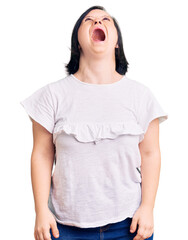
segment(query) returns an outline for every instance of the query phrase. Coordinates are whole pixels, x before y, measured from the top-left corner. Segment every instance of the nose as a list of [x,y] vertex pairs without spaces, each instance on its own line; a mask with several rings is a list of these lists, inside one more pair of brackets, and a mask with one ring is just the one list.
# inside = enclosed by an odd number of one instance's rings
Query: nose
[[95,19],[95,23],[93,24],[97,24],[97,22],[99,22],[101,25],[101,21],[97,21]]

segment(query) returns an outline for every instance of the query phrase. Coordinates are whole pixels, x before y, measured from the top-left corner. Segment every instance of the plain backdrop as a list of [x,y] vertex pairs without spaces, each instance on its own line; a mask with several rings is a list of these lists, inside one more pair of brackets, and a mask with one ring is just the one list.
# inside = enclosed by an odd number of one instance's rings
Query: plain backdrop
[[1,239],[34,240],[34,232],[35,214],[30,172],[30,160],[33,142],[32,133],[32,124],[20,102],[42,86],[65,77],[66,75],[64,64],[68,62],[70,57],[71,35],[75,22],[85,10],[94,5],[103,5],[109,13],[117,19],[122,33],[125,54],[129,63],[129,69],[127,73],[127,77],[134,79],[148,86],[152,91],[163,108],[168,114],[168,119],[160,125],[160,142],[162,161],[160,180],[154,210],[154,240],[174,240],[187,238],[188,193],[187,195],[188,175],[188,142],[187,138],[188,130],[188,116],[187,112],[188,94],[187,82],[188,78],[188,40],[187,25],[188,19],[186,1],[161,0],[155,1],[150,0],[118,1],[94,1],[90,0],[84,1],[20,0],[9,0],[0,2],[0,76],[1,86],[0,90],[1,132],[1,165],[0,184],[1,196],[0,200],[1,230]]

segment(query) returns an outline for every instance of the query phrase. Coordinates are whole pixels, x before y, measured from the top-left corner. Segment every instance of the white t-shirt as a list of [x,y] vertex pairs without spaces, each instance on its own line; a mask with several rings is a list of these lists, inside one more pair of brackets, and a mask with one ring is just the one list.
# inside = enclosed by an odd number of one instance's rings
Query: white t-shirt
[[159,117],[159,124],[168,118],[167,112],[165,113],[149,88],[143,84],[135,80],[129,79],[124,74],[119,81],[109,84],[95,84],[83,82],[71,74],[57,81],[52,82],[42,87],[20,103],[23,105],[29,116],[46,128],[49,132],[53,134],[53,141],[55,145],[55,166],[53,174],[51,178],[51,184],[48,205],[57,222],[67,225],[75,226],[85,228],[102,226],[107,224],[121,221],[128,217],[132,217],[139,206],[141,202],[141,157],[138,144],[143,140],[149,124],[154,119]]

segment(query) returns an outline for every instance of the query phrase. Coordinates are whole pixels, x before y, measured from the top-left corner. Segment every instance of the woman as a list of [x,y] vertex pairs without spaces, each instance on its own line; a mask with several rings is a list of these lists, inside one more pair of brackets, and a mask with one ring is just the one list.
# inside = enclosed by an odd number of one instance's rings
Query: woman
[[[74,27],[72,35],[71,58],[66,67],[68,75],[64,78],[46,85],[21,102],[28,114],[33,124],[33,134],[34,144],[31,159],[31,170],[32,182],[35,204],[36,218],[34,234],[36,240],[51,239],[124,239],[134,240],[153,239],[154,228],[153,213],[154,203],[158,185],[160,166],[159,131],[159,124],[169,117],[163,110],[154,96],[147,86],[125,76],[128,64],[124,54],[121,33],[116,20],[106,12],[102,6],[95,6],[90,8],[81,15]],[[55,160],[55,169],[51,177],[53,162]]]

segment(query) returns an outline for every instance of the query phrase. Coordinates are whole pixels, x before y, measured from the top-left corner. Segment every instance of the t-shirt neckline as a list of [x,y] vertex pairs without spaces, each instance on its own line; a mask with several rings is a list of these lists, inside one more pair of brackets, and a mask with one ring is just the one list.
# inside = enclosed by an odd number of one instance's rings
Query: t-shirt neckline
[[127,76],[123,75],[121,79],[115,82],[106,84],[97,84],[84,82],[75,77],[73,74],[70,74],[70,75],[72,78],[73,79],[77,82],[84,85],[91,86],[104,87],[108,86],[112,86],[120,84],[125,78]]

